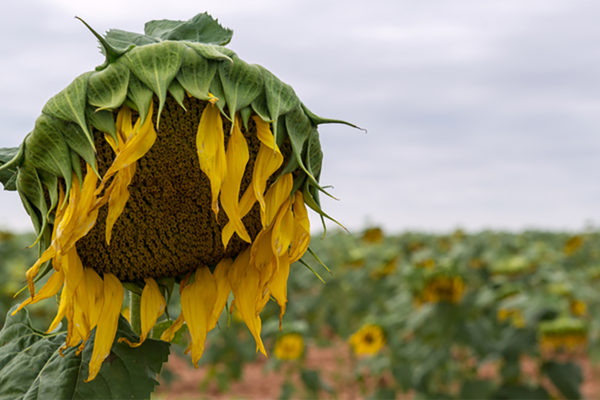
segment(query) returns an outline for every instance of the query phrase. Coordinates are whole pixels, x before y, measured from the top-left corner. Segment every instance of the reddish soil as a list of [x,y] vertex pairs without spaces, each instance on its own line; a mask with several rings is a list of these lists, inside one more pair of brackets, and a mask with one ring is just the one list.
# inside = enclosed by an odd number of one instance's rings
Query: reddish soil
[[[188,360],[172,353],[166,366],[175,377],[170,384],[162,383],[152,398],[163,400],[222,399],[275,399],[279,397],[286,374],[290,375],[295,388],[292,398],[297,399],[312,398],[311,394],[303,389],[297,370],[284,366],[276,370],[271,369],[267,360],[262,359],[244,366],[242,380],[231,382],[226,391],[220,391],[214,379],[208,384],[204,383],[211,372],[208,367],[194,369]],[[309,347],[304,368],[319,370],[324,382],[335,390],[336,395],[331,395],[326,392],[321,393],[323,398],[334,398],[343,400],[364,399],[379,382],[367,378],[364,383],[358,383],[355,374],[355,362],[350,355],[346,343],[338,343],[329,348]],[[582,368],[584,383],[581,388],[584,399],[600,399],[600,365],[592,365],[586,357],[580,356],[577,362]],[[537,381],[539,375],[537,363],[532,359],[522,358],[522,369],[524,374]],[[498,367],[497,363],[490,363],[479,367],[479,377],[493,379],[497,377]],[[549,381],[543,381],[544,385],[556,399],[562,398]],[[405,400],[414,398],[409,394],[400,395],[396,399]]]

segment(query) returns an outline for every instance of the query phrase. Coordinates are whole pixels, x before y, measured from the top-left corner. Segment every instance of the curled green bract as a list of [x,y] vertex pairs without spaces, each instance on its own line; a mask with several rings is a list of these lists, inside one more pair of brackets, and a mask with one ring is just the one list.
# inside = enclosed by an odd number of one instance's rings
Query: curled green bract
[[186,94],[202,100],[216,100],[216,104],[224,117],[233,121],[237,112],[241,115],[245,127],[253,112],[270,124],[277,143],[289,140],[291,153],[281,175],[295,170],[294,191],[301,190],[307,204],[323,217],[329,218],[320,207],[319,192],[324,190],[318,183],[321,171],[322,153],[316,128],[318,124],[332,122],[349,124],[343,121],[324,119],[313,114],[300,101],[290,86],[284,83],[263,67],[246,63],[224,45],[231,41],[232,31],[224,28],[208,14],[202,13],[187,21],[152,20],[146,24],[144,34],[110,29],[104,37],[98,34],[84,22],[100,42],[106,61],[94,71],[84,73],[46,103],[32,131],[18,148],[0,149],[0,179],[6,190],[17,190],[38,234],[42,250],[48,246],[53,223],[53,211],[58,205],[58,181],[62,179],[67,196],[75,173],[81,182],[81,160],[90,165],[97,175],[94,140],[97,134],[108,134],[116,140],[115,117],[119,108],[125,104],[137,111],[143,123],[154,97],[158,100],[157,129],[160,135],[160,114],[169,94],[181,105]]

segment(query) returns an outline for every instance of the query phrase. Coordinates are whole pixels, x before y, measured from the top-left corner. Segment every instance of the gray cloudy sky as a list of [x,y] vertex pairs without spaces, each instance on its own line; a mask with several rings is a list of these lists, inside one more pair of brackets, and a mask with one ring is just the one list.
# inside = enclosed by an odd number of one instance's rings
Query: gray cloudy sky
[[[349,120],[369,130],[367,134],[342,126],[325,126],[320,130],[325,157],[322,183],[334,185],[333,192],[341,201],[323,199],[324,208],[352,230],[373,222],[393,231],[408,229],[448,230],[460,225],[468,229],[497,228],[520,229],[526,228],[579,229],[587,222],[600,223],[600,24],[600,3],[590,1],[526,0],[380,1],[269,0],[249,1],[128,1],[25,0],[4,3],[0,21],[0,147],[17,146],[31,129],[44,103],[79,74],[103,62],[94,39],[73,16],[81,16],[101,33],[112,27],[142,32],[144,22],[151,19],[185,19],[206,10],[235,32],[230,47],[248,62],[262,64],[292,86],[306,105],[319,115]],[[0,192],[0,227],[26,229],[30,222],[13,192]]]

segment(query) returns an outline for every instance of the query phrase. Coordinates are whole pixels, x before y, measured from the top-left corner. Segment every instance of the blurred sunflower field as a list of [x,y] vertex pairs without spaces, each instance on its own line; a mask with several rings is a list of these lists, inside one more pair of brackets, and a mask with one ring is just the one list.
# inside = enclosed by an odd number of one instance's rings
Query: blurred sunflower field
[[[181,357],[188,344],[188,332],[179,331],[170,361],[163,366],[155,399],[235,397],[304,398],[496,399],[595,398],[600,394],[600,296],[596,295],[600,279],[600,234],[593,230],[577,233],[538,232],[508,233],[491,231],[469,234],[458,230],[450,234],[407,233],[390,236],[375,226],[358,233],[334,232],[312,238],[311,251],[291,267],[286,315],[280,324],[277,304],[269,304],[263,312],[263,338],[269,357],[258,355],[248,330],[237,312],[223,313],[216,329],[209,333],[205,353],[187,392],[179,384],[192,368],[190,359]],[[0,237],[0,306],[3,314],[27,295],[12,296],[26,285],[22,274],[36,259],[33,249],[25,249],[34,237],[1,232]],[[54,302],[41,302],[29,308],[41,330],[57,311]],[[175,292],[168,306],[168,315],[179,315],[179,300]],[[265,390],[254,395],[239,385],[250,378],[255,390]],[[168,320],[156,325],[151,336],[158,339]]]

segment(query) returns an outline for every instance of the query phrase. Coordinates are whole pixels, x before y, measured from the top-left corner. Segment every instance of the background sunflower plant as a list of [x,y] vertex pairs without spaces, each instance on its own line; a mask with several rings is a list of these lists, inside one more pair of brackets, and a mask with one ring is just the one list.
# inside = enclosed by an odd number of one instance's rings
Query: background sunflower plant
[[[267,355],[261,337],[260,312],[271,298],[279,304],[281,321],[287,304],[287,282],[291,264],[301,260],[311,241],[307,206],[326,218],[319,201],[322,153],[317,128],[318,124],[341,121],[320,118],[304,107],[291,88],[261,66],[247,64],[226,46],[233,34],[204,12],[187,21],[160,20],[147,22],[144,35],[112,29],[102,37],[82,20],[99,41],[106,61],[94,70],[81,75],[46,103],[33,129],[18,148],[0,149],[0,180],[7,190],[17,190],[35,228],[40,256],[26,273],[28,298],[10,312],[0,338],[4,389],[18,397],[40,393],[54,398],[147,396],[155,385],[154,378],[169,353],[168,345],[184,325],[191,339],[187,351],[196,365],[203,352],[207,333],[216,327],[224,309],[237,311],[255,339],[257,351]],[[55,296],[59,297],[57,315],[44,332],[36,331],[23,307]],[[181,309],[177,317],[166,309],[177,283]],[[120,315],[125,307],[129,310],[128,321]]]

